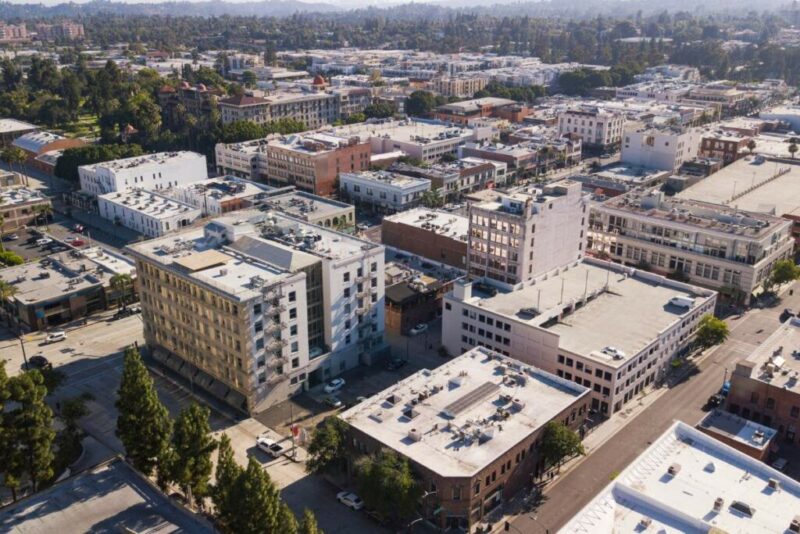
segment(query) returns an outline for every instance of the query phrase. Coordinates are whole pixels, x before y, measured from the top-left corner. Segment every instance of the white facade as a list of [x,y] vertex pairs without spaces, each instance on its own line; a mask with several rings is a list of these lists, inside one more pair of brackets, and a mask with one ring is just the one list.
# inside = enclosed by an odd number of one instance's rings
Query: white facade
[[625,132],[622,147],[621,162],[653,169],[676,171],[683,163],[696,157],[700,148],[701,135],[697,130],[690,128],[683,130],[675,128],[651,128],[635,131]]
[[78,168],[81,190],[96,196],[136,188],[148,190],[164,189],[208,179],[205,155],[192,152],[182,151],[180,152],[165,152],[122,159],[82,166]]
[[610,148],[619,144],[622,138],[625,121],[624,116],[620,113],[612,112],[593,107],[581,107],[560,112],[557,116],[559,137],[568,134],[580,136],[584,145],[606,148]]
[[105,194],[97,197],[100,216],[117,224],[124,226],[149,237],[158,237],[185,227],[191,224],[202,216],[201,209],[155,192],[137,189]]
[[531,280],[539,275],[582,258],[584,253],[585,233],[588,221],[587,198],[580,183],[572,181],[560,181],[540,189],[533,188],[512,194],[498,194],[496,198],[471,205],[469,213],[470,223],[468,250],[468,271],[470,276],[484,278],[500,284],[510,286]]
[[341,195],[356,204],[368,204],[378,211],[393,212],[402,211],[419,205],[422,199],[423,194],[431,189],[431,181],[423,178],[414,178],[384,171],[371,171],[359,173],[342,173],[339,178],[340,182],[339,189]]
[[219,173],[228,174],[241,178],[256,179],[259,175],[257,169],[259,165],[259,159],[264,160],[263,164],[264,170],[263,174],[266,175],[266,156],[258,157],[265,153],[267,139],[257,139],[239,143],[216,143],[215,150],[216,168]]

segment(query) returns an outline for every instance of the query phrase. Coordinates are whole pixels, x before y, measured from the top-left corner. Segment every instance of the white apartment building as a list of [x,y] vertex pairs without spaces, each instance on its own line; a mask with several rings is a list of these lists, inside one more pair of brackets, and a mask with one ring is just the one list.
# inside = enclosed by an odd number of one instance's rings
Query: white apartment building
[[583,258],[586,227],[588,222],[588,196],[584,194],[580,183],[568,180],[564,180],[538,188],[532,187],[509,194],[498,193],[494,199],[469,205],[468,273],[472,278],[484,278],[498,285],[510,287],[533,279],[544,273]]
[[698,130],[691,128],[684,129],[671,127],[656,128],[652,127],[638,130],[625,132],[622,146],[621,161],[628,164],[659,170],[675,171],[686,161],[694,159],[698,154],[702,135]]
[[164,189],[203,180],[208,178],[205,155],[181,150],[178,152],[165,152],[115,160],[78,167],[81,190],[95,196],[134,188],[150,190]]
[[154,191],[149,191],[136,188],[97,196],[99,215],[114,223],[131,229],[148,237],[158,237],[181,229],[191,224],[202,216],[202,209]]
[[444,297],[442,343],[448,353],[458,355],[480,345],[530,364],[591,389],[591,407],[606,416],[618,411],[668,371],[670,361],[687,346],[703,315],[713,312],[717,296],[714,291],[676,282],[655,274],[587,258],[557,269],[513,290],[500,289],[488,284],[463,280],[455,282],[454,289]]
[[616,148],[621,143],[625,121],[624,114],[601,109],[593,106],[581,106],[583,107],[570,108],[557,114],[558,133],[559,137],[568,134],[580,136],[584,146],[598,148],[605,150]]
[[792,221],[772,215],[744,211],[717,204],[667,197],[660,191],[632,192],[593,206],[590,215],[589,238],[587,248],[594,254],[607,254],[612,260],[634,266],[646,264],[648,269],[664,275],[678,271],[687,276],[691,283],[715,289],[736,301],[748,303],[752,293],[768,276],[775,261],[792,257],[794,242],[791,233]]
[[383,348],[383,247],[334,232],[273,212],[264,213],[251,210],[218,218],[201,227],[185,231],[177,236],[130,245],[128,249],[136,260],[142,298],[145,339],[158,361],[193,379],[194,384],[244,412],[259,412],[307,388],[360,364],[370,364],[373,354]]
[[271,137],[236,143],[216,143],[215,148],[215,155],[217,172],[221,174],[228,174],[234,176],[253,180],[267,174],[266,146]]
[[406,210],[415,207],[421,203],[424,193],[431,190],[431,180],[424,178],[417,178],[385,171],[370,171],[358,173],[342,173],[339,177],[339,190],[342,198],[357,205],[363,205],[381,213],[393,213]]

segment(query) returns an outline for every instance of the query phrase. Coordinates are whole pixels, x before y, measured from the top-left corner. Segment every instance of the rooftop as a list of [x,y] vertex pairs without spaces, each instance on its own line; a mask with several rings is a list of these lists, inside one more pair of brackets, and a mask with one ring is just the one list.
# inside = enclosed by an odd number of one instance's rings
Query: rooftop
[[116,459],[80,473],[6,507],[0,511],[0,530],[6,532],[28,533],[55,532],[156,532],[165,534],[176,532],[211,533],[214,529],[199,517],[177,507],[170,499],[132,469],[124,461]]
[[123,207],[130,210],[134,210],[154,219],[166,219],[182,213],[196,212],[200,209],[193,206],[166,196],[154,191],[149,191],[141,189],[130,189],[124,191],[108,193],[98,197],[100,198]]
[[613,164],[593,174],[603,179],[630,185],[637,185],[646,184],[666,177],[669,173],[665,171],[655,170],[632,165],[620,164]]
[[364,182],[373,182],[392,187],[405,190],[409,190],[430,185],[430,180],[423,178],[416,178],[396,173],[385,171],[365,171],[356,173],[344,172],[340,174],[342,179],[356,180]]
[[312,219],[348,212],[355,209],[352,205],[331,199],[296,190],[291,187],[273,190],[258,199],[258,203],[267,207],[304,220]]
[[423,369],[339,415],[343,420],[414,462],[446,477],[463,477],[472,476],[543,426],[589,391],[584,387],[485,349],[478,347],[432,370]]
[[427,122],[407,120],[400,121],[386,120],[342,126],[331,130],[335,136],[348,138],[352,136],[358,136],[363,142],[372,137],[382,137],[400,142],[417,144],[421,146],[436,142],[461,139],[465,140],[473,137],[473,132],[468,129]]
[[41,191],[29,189],[25,187],[18,187],[14,188],[11,188],[0,191],[0,209],[12,205],[30,202],[43,201],[48,200],[39,192]]
[[746,157],[734,162],[676,195],[677,198],[692,199],[717,204],[723,204],[747,211],[772,214],[777,216],[792,215],[800,215],[800,166],[791,162],[774,160],[756,156],[752,158]]
[[13,141],[13,145],[32,153],[37,153],[47,145],[56,141],[67,139],[60,135],[47,131],[37,131],[25,134],[17,138]]
[[721,435],[754,449],[763,450],[767,448],[770,442],[777,434],[776,430],[743,418],[724,410],[714,409],[698,424],[698,428],[704,429],[714,434]]
[[178,151],[174,152],[164,152],[131,157],[81,166],[81,168],[94,172],[101,168],[111,172],[124,169],[128,169],[173,163],[177,163],[181,161],[188,161],[200,158],[206,159],[203,155],[194,152],[186,151]]
[[[614,367],[623,366],[656,339],[659,334],[697,309],[712,292],[698,288],[692,291],[664,278],[608,263],[590,259],[586,259],[571,266],[539,278],[534,283],[515,290],[485,292],[480,285],[473,284],[472,298],[467,301],[478,307],[504,316],[519,323],[546,329],[560,336],[559,347]],[[675,306],[669,302],[674,297],[685,297],[694,301],[689,308]],[[602,352],[605,347],[616,347],[622,354],[610,355]],[[563,316],[564,310],[582,302],[581,306]]]
[[203,194],[214,199],[223,200],[251,197],[272,190],[269,186],[248,180],[230,176],[225,176],[203,180],[179,187],[181,189],[198,194]]
[[746,367],[750,367],[750,378],[796,393],[800,393],[800,318],[793,317],[786,321],[748,356],[746,360],[737,364],[736,373],[740,374]]
[[540,187],[529,185],[514,189],[513,192],[503,193],[493,191],[494,197],[473,204],[473,209],[477,209],[505,213],[518,216],[524,216],[526,207],[530,206],[533,213],[538,213],[544,204],[555,199],[567,196],[572,188],[577,189],[580,195],[581,184],[575,181],[565,179]]
[[429,231],[438,235],[443,235],[453,239],[465,242],[468,240],[469,219],[463,216],[446,212],[440,212],[426,208],[419,207],[413,209],[397,213],[391,216],[385,217],[385,221],[411,226]]
[[442,111],[463,114],[477,112],[484,107],[488,106],[493,108],[519,104],[516,101],[508,99],[492,97],[486,97],[477,99],[469,100],[447,104],[437,107],[435,111]]
[[33,124],[9,118],[0,119],[0,133],[10,133],[20,131],[37,130],[40,128]]
[[697,534],[747,532],[751,533],[786,532],[797,517],[797,510],[800,503],[800,484],[792,479],[761,462],[744,454],[681,422],[676,422],[567,524],[559,533],[636,532],[651,532]]
[[328,133],[316,132],[307,134],[295,134],[270,140],[267,144],[272,147],[277,147],[297,152],[308,153],[323,153],[333,151],[357,142],[359,138],[355,137],[349,139]]

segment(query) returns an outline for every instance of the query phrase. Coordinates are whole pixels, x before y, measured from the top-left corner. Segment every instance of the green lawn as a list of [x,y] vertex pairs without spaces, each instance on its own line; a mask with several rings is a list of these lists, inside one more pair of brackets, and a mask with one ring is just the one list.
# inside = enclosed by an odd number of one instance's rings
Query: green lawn
[[97,117],[91,114],[81,114],[76,122],[64,126],[63,128],[53,130],[57,133],[70,137],[92,137],[99,134],[99,129],[97,121]]

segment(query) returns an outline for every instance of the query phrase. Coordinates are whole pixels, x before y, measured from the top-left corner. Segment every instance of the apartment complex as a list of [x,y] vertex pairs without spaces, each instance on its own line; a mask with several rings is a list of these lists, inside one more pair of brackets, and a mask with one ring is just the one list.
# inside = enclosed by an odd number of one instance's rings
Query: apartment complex
[[650,127],[632,131],[626,131],[624,135],[624,141],[622,145],[621,161],[625,163],[652,169],[675,171],[685,162],[696,158],[700,145],[700,135],[698,131],[692,128],[685,129],[674,127]]
[[166,124],[171,127],[175,126],[181,118],[177,112],[180,105],[185,113],[196,118],[210,118],[212,114],[217,108],[217,99],[224,94],[221,90],[209,88],[203,84],[192,85],[184,80],[176,87],[166,85],[161,88],[157,95],[164,119]]
[[359,206],[363,206],[373,211],[381,213],[395,213],[415,207],[421,204],[424,193],[431,191],[431,181],[423,178],[416,178],[386,171],[368,171],[359,173],[344,173],[340,175],[340,194],[341,198]]
[[599,532],[652,532],[698,534],[729,532],[769,533],[774,532],[797,532],[800,528],[796,508],[800,502],[800,485],[797,481],[738,450],[678,420],[659,437],[559,531],[563,534],[579,534]]
[[30,37],[26,26],[24,23],[18,24],[8,24],[4,22],[0,22],[0,43],[15,43],[29,41]]
[[583,258],[585,235],[588,219],[587,207],[588,196],[584,194],[580,182],[565,180],[539,188],[531,186],[510,194],[498,193],[495,198],[470,205],[469,211],[468,272],[472,278],[485,278],[503,286],[511,286],[534,279],[541,274]]
[[223,124],[227,124],[237,121],[250,121],[260,124],[264,124],[282,119],[293,119],[301,122],[309,129],[317,128],[334,122],[340,118],[339,99],[336,95],[324,92],[279,92],[262,97],[243,94],[219,100],[219,105]]
[[158,190],[208,179],[205,155],[181,150],[180,152],[165,152],[121,159],[88,165],[78,167],[81,190],[92,195],[101,195],[114,192],[119,192],[134,188],[149,190]]
[[275,186],[292,185],[301,190],[321,196],[334,196],[337,191],[336,182],[341,174],[365,171],[369,170],[371,150],[369,143],[361,142],[358,137],[343,138],[322,133],[295,135],[269,140],[265,146],[266,174],[260,174],[259,179]]
[[442,344],[450,354],[459,354],[477,346],[487,347],[592,389],[590,406],[604,415],[617,412],[666,373],[669,368],[669,362],[686,348],[703,315],[713,313],[717,296],[713,291],[670,280],[655,274],[591,259],[564,265],[516,289],[499,289],[483,282],[455,281],[453,291],[445,297],[442,328]]
[[435,78],[431,80],[430,85],[433,91],[444,96],[460,98],[470,98],[477,92],[485,88],[488,82],[488,77],[473,75],[455,76],[444,76]]
[[658,191],[629,193],[591,207],[588,247],[593,254],[607,254],[611,259],[633,266],[645,265],[649,269],[664,275],[679,272],[694,284],[714,288],[734,300],[748,303],[752,293],[770,273],[773,264],[778,260],[792,257],[794,242],[791,233],[792,222],[775,216],[739,210],[721,205],[668,197]]
[[248,210],[217,218],[200,228],[194,228],[173,236],[132,245],[127,249],[135,259],[139,275],[145,339],[157,360],[190,378],[198,386],[243,412],[258,412],[298,392],[359,365],[371,363],[374,353],[383,348],[384,311],[383,247],[316,226],[273,211],[263,212]]
[[202,209],[155,191],[149,191],[137,188],[133,188],[97,196],[99,215],[115,224],[123,226],[149,237],[158,237],[181,229],[190,225],[202,216]]
[[583,424],[588,412],[588,389],[521,362],[482,348],[476,348],[432,370],[423,369],[338,415],[348,426],[347,446],[356,454],[373,453],[386,448],[407,459],[421,486],[430,492],[430,497],[422,501],[422,517],[439,528],[470,532],[493,511],[528,485],[544,466],[540,448],[544,426],[551,421],[563,422],[575,431]]
[[37,39],[44,41],[82,40],[85,36],[84,28],[83,24],[71,22],[60,22],[52,24],[37,24],[36,29]]
[[436,211],[422,207],[418,207],[386,217],[382,220],[381,231],[381,241],[385,245],[461,269],[466,269],[467,250],[469,219],[458,214]]
[[560,137],[566,134],[573,134],[580,137],[585,147],[606,150],[615,149],[621,145],[625,122],[625,118],[623,114],[594,107],[583,106],[565,110],[557,114],[558,133]]

